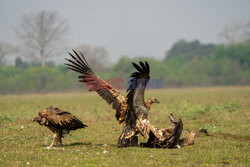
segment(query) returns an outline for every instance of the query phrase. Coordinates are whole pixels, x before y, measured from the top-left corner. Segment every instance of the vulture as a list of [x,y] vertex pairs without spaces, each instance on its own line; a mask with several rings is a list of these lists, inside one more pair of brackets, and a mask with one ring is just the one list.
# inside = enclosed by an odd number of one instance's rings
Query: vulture
[[150,130],[149,133],[149,137],[147,142],[146,143],[142,142],[140,144],[141,147],[160,148],[177,148],[180,142],[180,138],[183,128],[183,124],[181,119],[180,119],[177,121],[171,113],[169,117],[171,123],[169,127],[160,129],[156,128],[150,124],[147,126]]
[[50,146],[51,147],[59,142],[62,146],[62,139],[64,136],[64,135],[69,133],[71,131],[69,130],[74,130],[87,127],[87,125],[83,124],[81,120],[74,116],[70,113],[65,111],[63,111],[58,108],[51,106],[50,107],[46,109],[39,112],[37,118],[36,116],[33,120],[34,123],[34,121],[41,125],[43,125],[50,129],[54,134],[53,140]]
[[151,97],[145,101],[144,96],[146,86],[150,78],[150,67],[147,61],[143,62],[140,61],[139,64],[132,62],[132,64],[136,71],[131,74],[129,84],[127,91],[127,95],[123,96],[113,85],[105,81],[93,72],[86,60],[83,54],[80,51],[79,53],[73,50],[74,54],[69,53],[71,59],[66,58],[67,62],[65,63],[66,67],[74,71],[79,73],[78,80],[80,82],[86,83],[89,91],[94,91],[105,100],[108,104],[112,105],[112,107],[116,112],[115,116],[119,123],[124,125],[124,129],[121,135],[118,140],[118,147],[137,146],[138,140],[138,135],[141,134],[144,136],[149,137],[149,131],[152,130],[147,127],[149,123],[147,119],[149,111],[153,103],[159,103],[158,99]]

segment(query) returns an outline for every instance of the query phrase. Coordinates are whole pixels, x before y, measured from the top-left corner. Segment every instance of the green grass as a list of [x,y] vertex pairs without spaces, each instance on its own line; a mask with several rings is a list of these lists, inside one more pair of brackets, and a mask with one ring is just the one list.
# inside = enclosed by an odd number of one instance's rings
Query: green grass
[[[152,96],[156,97],[160,100],[160,104],[155,104],[150,111],[150,120],[152,124],[159,128],[168,127],[169,123],[168,117],[169,113],[173,113],[177,118],[182,118],[184,125],[184,129],[193,129],[206,128],[213,136],[197,137],[193,146],[189,146],[179,149],[160,149],[138,148],[133,147],[122,149],[116,147],[117,140],[122,130],[122,126],[118,124],[115,118],[115,111],[95,93],[88,93],[84,92],[74,93],[33,95],[10,95],[0,96],[0,166],[165,166],[169,165],[180,166],[222,166],[226,165],[233,166],[250,166],[249,156],[250,150],[250,87],[229,87],[227,88],[194,88],[184,89],[150,90],[146,92],[147,97]],[[50,144],[52,140],[52,133],[46,128],[32,122],[31,119],[36,116],[39,111],[51,105],[64,109],[79,117],[83,122],[90,127],[74,131],[63,139],[64,146],[58,146],[54,149],[46,149],[46,146]],[[140,141],[146,141],[141,136]],[[104,150],[109,152],[104,154]]]

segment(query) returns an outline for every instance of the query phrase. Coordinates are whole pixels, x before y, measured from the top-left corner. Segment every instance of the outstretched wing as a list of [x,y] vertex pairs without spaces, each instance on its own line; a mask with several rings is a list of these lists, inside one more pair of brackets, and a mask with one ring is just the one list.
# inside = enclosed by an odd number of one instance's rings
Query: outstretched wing
[[[134,67],[137,71],[133,73],[132,73],[131,77],[132,77],[129,83],[128,92],[127,99],[128,97],[129,113],[127,113],[133,117],[134,113],[137,117],[137,118],[141,117],[143,119],[147,118],[148,112],[149,109],[146,107],[144,99],[144,95],[146,87],[147,84],[150,78],[149,74],[150,72],[150,68],[148,63],[146,61],[145,63],[141,62],[140,61],[140,65],[138,65],[134,63],[132,63]],[[134,121],[132,117],[132,121]]]
[[78,76],[79,82],[82,82],[87,83],[87,88],[91,91],[96,91],[107,103],[112,105],[113,109],[117,110],[116,111],[116,117],[119,122],[119,123],[123,123],[125,119],[126,115],[127,105],[127,98],[122,95],[117,89],[115,89],[113,85],[105,81],[98,76],[92,71],[87,62],[85,58],[81,52],[77,53],[77,52],[73,50],[74,54],[69,53],[72,58],[73,59],[65,59],[69,62],[64,64],[70,69],[79,73],[81,74]]

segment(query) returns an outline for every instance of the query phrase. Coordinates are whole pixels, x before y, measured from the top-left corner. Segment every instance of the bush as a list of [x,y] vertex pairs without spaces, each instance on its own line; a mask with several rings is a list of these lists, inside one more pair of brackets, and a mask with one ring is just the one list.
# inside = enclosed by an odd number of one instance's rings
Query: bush
[[40,93],[62,91],[75,89],[77,86],[76,77],[77,79],[76,74],[67,70],[62,70],[62,67],[51,68],[49,67],[33,67],[29,68],[26,70],[22,70],[17,68],[7,67],[1,67],[0,70],[0,80],[1,78],[0,87],[0,93],[4,94],[5,93],[31,93],[38,92]]

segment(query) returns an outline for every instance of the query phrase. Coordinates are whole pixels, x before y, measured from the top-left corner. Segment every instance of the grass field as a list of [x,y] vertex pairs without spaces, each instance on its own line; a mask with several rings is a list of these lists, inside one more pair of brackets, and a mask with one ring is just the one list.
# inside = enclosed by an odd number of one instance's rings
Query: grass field
[[[10,95],[0,96],[0,166],[145,166],[165,166],[169,165],[182,166],[195,166],[199,165],[204,166],[250,166],[250,87],[229,87],[227,88],[200,88],[178,89],[156,90],[147,90],[146,95],[156,97],[160,100],[160,104],[156,104],[152,107],[149,118],[152,124],[159,128],[168,127],[169,123],[168,117],[169,113],[173,113],[177,118],[182,118],[184,125],[184,129],[193,129],[206,128],[212,136],[196,137],[194,146],[189,146],[178,149],[154,149],[134,147],[122,149],[116,147],[117,140],[122,130],[122,126],[118,124],[115,118],[115,111],[95,93],[88,93],[84,92],[74,93],[33,95]],[[32,122],[31,119],[36,116],[39,111],[51,105],[64,109],[81,118],[82,121],[90,127],[74,131],[63,139],[64,146],[60,146],[49,149],[45,148],[52,142],[52,133],[46,128]],[[141,136],[140,141],[146,141]],[[183,132],[183,137],[187,134]]]

